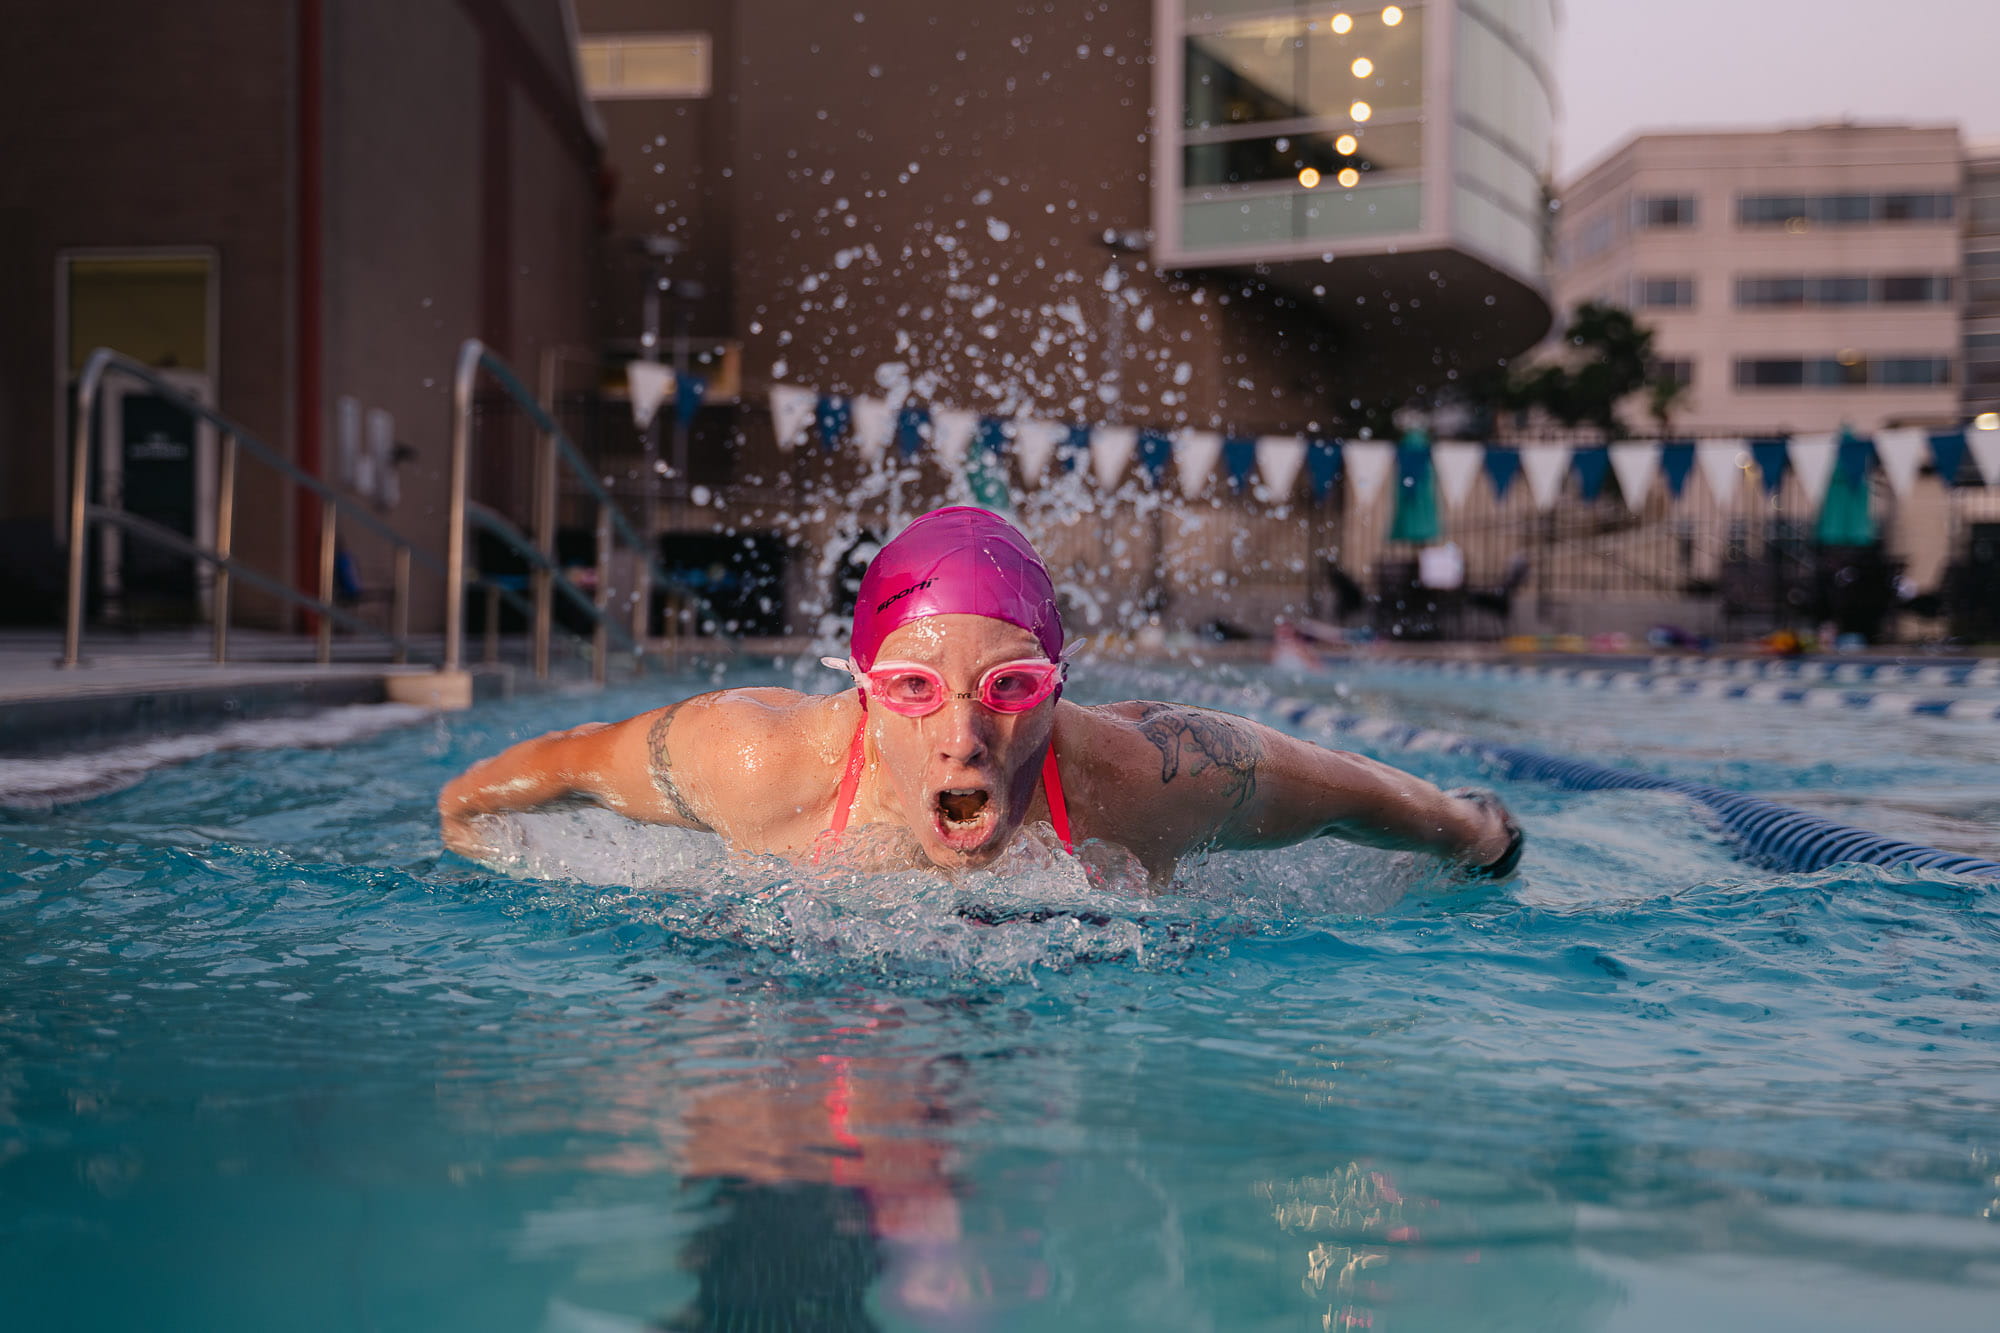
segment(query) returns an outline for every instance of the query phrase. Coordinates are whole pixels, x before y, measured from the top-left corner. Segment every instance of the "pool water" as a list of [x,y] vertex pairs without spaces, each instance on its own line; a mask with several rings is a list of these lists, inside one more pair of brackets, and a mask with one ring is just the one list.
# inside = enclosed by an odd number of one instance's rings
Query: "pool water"
[[[1693,805],[1665,793],[1504,789],[1532,835],[1521,879],[1501,888],[1452,885],[1411,858],[1328,844],[1197,864],[1161,899],[1096,887],[1033,846],[1000,872],[957,884],[723,858],[707,839],[574,812],[522,822],[512,876],[440,855],[431,808],[444,779],[511,740],[708,688],[707,675],[624,692],[506,702],[324,748],[223,752],[154,771],[122,792],[0,817],[0,1324],[27,1330],[833,1329],[1520,1330],[1991,1328],[2000,1288],[2000,900],[1992,883],[1873,868],[1785,876],[1744,867]],[[1724,701],[1656,700],[1365,673],[1344,681],[1248,680],[1459,731],[1751,789],[1889,832],[1898,820],[1994,849],[1991,758],[1945,723],[1763,711]],[[1484,780],[1469,759],[1382,753],[1445,784]],[[788,670],[735,668],[731,682],[792,681]]]

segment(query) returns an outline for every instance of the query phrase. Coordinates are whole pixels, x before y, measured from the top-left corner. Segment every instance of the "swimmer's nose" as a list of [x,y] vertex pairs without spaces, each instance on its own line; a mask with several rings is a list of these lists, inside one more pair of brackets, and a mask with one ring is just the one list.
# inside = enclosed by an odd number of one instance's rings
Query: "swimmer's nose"
[[935,716],[935,740],[941,757],[953,763],[968,765],[977,763],[987,756],[991,741],[990,733],[991,715],[977,700],[954,697],[948,700]]

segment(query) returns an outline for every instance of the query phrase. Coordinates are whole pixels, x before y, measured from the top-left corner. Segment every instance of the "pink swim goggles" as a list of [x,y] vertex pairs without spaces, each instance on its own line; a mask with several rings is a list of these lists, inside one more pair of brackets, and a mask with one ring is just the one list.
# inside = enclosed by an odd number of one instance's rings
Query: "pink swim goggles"
[[862,691],[864,702],[871,697],[892,712],[909,717],[923,717],[940,710],[949,699],[975,699],[993,713],[1022,714],[1041,704],[1063,684],[1068,664],[1038,659],[1024,659],[1000,663],[983,672],[974,693],[951,692],[939,672],[925,665],[908,662],[879,662],[866,672],[858,669],[846,658],[823,657],[823,665],[850,673]]

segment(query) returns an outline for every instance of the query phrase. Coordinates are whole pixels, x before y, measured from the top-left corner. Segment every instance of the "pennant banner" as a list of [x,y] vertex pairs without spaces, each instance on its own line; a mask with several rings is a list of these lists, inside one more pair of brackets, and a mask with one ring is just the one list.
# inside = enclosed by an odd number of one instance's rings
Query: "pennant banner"
[[1223,447],[1223,456],[1232,492],[1241,495],[1249,484],[1257,462],[1257,444],[1255,440],[1233,437],[1226,440]]
[[1100,488],[1108,491],[1116,489],[1138,444],[1138,431],[1136,427],[1108,426],[1098,428],[1092,433],[1089,446],[1092,469]]
[[1608,452],[1606,446],[1589,446],[1575,450],[1573,458],[1573,468],[1578,477],[1580,498],[1587,502],[1595,502],[1602,493],[1604,483],[1609,471]]
[[790,450],[802,440],[813,420],[819,397],[815,391],[792,385],[779,384],[771,387],[769,401],[775,438],[781,449]]
[[1894,494],[1899,498],[1908,495],[1913,486],[1928,444],[1927,433],[1919,427],[1879,431],[1875,437],[1875,450]]
[[1687,480],[1693,469],[1695,461],[1695,447],[1693,442],[1688,440],[1668,440],[1660,445],[1660,465],[1673,499],[1679,500],[1684,492]]
[[1973,428],[1964,433],[1966,442],[1985,484],[1991,486],[2000,486],[2000,428],[1990,429]]
[[1637,513],[1641,512],[1652,482],[1659,469],[1662,447],[1658,441],[1635,441],[1609,445],[1608,452],[1610,467],[1616,475],[1621,493],[1630,511]]
[[1518,450],[1510,447],[1488,447],[1485,454],[1484,468],[1494,489],[1496,501],[1503,501],[1513,482],[1520,472],[1521,462]]
[[1696,443],[1695,454],[1697,463],[1714,499],[1725,509],[1733,507],[1738,499],[1742,474],[1739,459],[1744,457],[1748,441],[1738,438],[1700,440]]
[[1760,473],[1763,492],[1768,497],[1775,497],[1780,493],[1788,464],[1787,440],[1783,437],[1754,439],[1750,444],[1750,451]]
[[1166,466],[1172,456],[1172,444],[1169,437],[1156,431],[1141,430],[1137,450],[1143,474],[1148,488],[1157,489]]
[[1395,464],[1396,446],[1384,442],[1367,441],[1347,443],[1343,449],[1345,470],[1348,476],[1357,510],[1366,510],[1374,504]]
[[1439,441],[1432,445],[1433,464],[1439,488],[1448,508],[1457,509],[1464,504],[1480,471],[1486,449],[1484,445],[1459,441]]
[[940,409],[932,414],[932,448],[949,470],[956,472],[960,469],[979,426],[978,413],[956,409]]
[[1306,453],[1306,442],[1299,436],[1263,436],[1256,441],[1255,450],[1258,471],[1263,481],[1265,498],[1281,503],[1289,500]]
[[1022,479],[1030,485],[1038,482],[1057,448],[1069,435],[1069,427],[1064,424],[1037,419],[1024,419],[1016,425],[1015,451]]
[[897,417],[896,411],[885,399],[864,396],[853,399],[851,431],[855,446],[869,464],[874,464],[885,455],[895,433]]
[[1816,513],[1825,497],[1836,459],[1837,437],[1830,433],[1793,436],[1788,447],[1790,467],[1799,480],[1808,504]]
[[1559,500],[1572,455],[1572,446],[1565,444],[1536,444],[1520,446],[1520,461],[1537,509],[1547,511]]
[[627,364],[627,381],[635,423],[641,432],[648,429],[667,394],[673,390],[675,376],[671,368],[656,362],[633,360]]
[[1341,446],[1339,442],[1327,439],[1309,439],[1306,462],[1311,494],[1316,502],[1324,502],[1338,483],[1343,469]]
[[1929,434],[1929,443],[1932,460],[1940,481],[1947,489],[1956,487],[1967,450],[1967,440],[1964,432],[1939,432]]
[[1206,487],[1214,472],[1223,447],[1223,439],[1219,432],[1200,430],[1184,430],[1175,438],[1173,446],[1181,491],[1188,500],[1198,498]]

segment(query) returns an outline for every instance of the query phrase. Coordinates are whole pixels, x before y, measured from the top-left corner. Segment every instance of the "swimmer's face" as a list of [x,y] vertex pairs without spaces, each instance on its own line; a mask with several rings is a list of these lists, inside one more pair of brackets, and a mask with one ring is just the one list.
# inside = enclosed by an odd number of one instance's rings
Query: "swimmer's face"
[[[937,711],[914,719],[877,706],[868,708],[868,724],[890,792],[930,861],[947,868],[972,868],[991,862],[1006,845],[1027,817],[1053,724],[1057,700],[1053,696],[1025,713],[1007,714],[991,711],[974,698],[948,698]],[[951,694],[973,694],[988,668],[1010,661],[1046,658],[1035,636],[1017,625],[981,616],[948,613],[912,621],[887,635],[877,652],[876,662],[909,661],[938,671]]]

